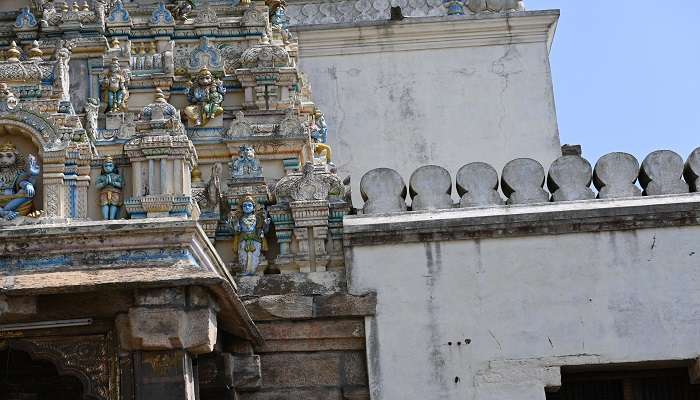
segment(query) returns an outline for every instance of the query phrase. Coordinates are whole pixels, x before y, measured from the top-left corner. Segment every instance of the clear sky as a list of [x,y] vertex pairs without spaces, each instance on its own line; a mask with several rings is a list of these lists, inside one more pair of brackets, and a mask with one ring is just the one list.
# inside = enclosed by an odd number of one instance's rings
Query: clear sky
[[551,54],[551,62],[561,143],[582,144],[584,157],[593,164],[602,155],[612,151],[624,151],[633,154],[641,161],[649,152],[659,149],[669,149],[677,152],[685,159],[693,149],[700,146],[700,35],[698,31],[697,14],[690,1],[675,2],[588,0],[524,0],[527,10],[560,9],[561,14]]

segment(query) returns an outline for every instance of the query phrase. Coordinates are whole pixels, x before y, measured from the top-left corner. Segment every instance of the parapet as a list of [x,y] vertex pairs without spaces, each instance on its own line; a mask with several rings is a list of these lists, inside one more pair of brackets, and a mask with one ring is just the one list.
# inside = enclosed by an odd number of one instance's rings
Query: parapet
[[[407,187],[401,174],[387,168],[377,168],[366,173],[361,180],[361,194],[365,202],[361,215],[344,218],[344,237],[346,246],[384,243],[395,240],[399,242],[564,233],[630,229],[697,224],[700,200],[697,194],[700,181],[700,147],[685,160],[670,149],[651,152],[640,164],[632,154],[619,152],[609,153],[600,158],[593,167],[587,160],[577,155],[564,155],[553,161],[547,173],[538,161],[527,158],[518,158],[507,163],[500,174],[490,165],[482,162],[468,163],[458,170],[454,185],[460,197],[458,204],[452,201],[453,180],[447,170],[435,165],[422,166],[412,173]],[[406,203],[406,194],[411,197],[410,208]]]

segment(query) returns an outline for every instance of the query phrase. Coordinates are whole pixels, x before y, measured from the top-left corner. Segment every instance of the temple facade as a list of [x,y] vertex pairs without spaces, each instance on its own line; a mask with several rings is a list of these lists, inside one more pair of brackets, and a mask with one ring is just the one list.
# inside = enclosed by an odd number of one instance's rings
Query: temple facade
[[700,374],[698,242],[700,238],[700,148],[683,155],[660,149],[639,160],[625,152],[612,152],[591,164],[577,147],[560,145],[548,55],[559,19],[559,11],[527,11],[520,0],[176,0],[8,0],[0,6],[0,400],[393,400],[398,399],[675,400],[700,398]]

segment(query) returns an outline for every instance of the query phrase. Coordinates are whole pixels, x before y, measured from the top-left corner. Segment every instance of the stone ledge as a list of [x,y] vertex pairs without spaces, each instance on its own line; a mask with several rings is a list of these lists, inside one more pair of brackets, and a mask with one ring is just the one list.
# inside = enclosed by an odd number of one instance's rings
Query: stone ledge
[[454,209],[374,215],[349,216],[344,218],[344,243],[346,247],[415,242],[438,241],[542,235],[651,228],[675,226],[689,226],[700,225],[700,193],[604,200],[591,200],[511,206]]
[[245,301],[246,307],[254,321],[295,320],[301,320],[317,318],[331,318],[375,315],[376,306],[376,294],[370,294],[362,296],[355,296],[341,293],[337,293],[332,295],[314,296],[282,295],[265,296]]
[[558,9],[549,11],[526,11],[507,13],[435,17],[408,18],[400,22],[387,20],[356,23],[301,26],[294,28],[299,37],[300,55],[304,58],[351,54],[362,54],[378,52],[404,51],[443,48],[459,48],[479,46],[543,42],[550,48],[559,15]]

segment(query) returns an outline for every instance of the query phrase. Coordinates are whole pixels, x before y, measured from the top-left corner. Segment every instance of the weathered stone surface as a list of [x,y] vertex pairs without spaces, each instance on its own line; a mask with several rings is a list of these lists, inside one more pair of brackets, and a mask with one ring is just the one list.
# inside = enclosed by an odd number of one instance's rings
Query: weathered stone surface
[[598,198],[603,199],[613,198],[636,197],[642,195],[642,191],[635,185],[639,171],[639,163],[633,155],[621,152],[613,152],[605,155],[598,160],[595,166],[593,175],[595,187],[599,190]]
[[36,297],[31,296],[11,297],[0,295],[0,322],[4,318],[9,316],[32,315],[37,312],[37,308]]
[[407,211],[405,199],[407,192],[406,186],[401,176],[394,170],[387,168],[376,168],[364,174],[361,180],[360,185],[361,196],[365,202],[363,209],[364,214],[374,214]]
[[[261,360],[263,388],[284,388],[320,386],[335,387],[340,388],[345,385],[367,385],[367,379],[364,352],[316,352],[314,353],[281,353],[265,354],[261,356]],[[290,366],[298,366],[298,368],[290,368]]]
[[262,382],[261,363],[259,355],[234,355],[232,361],[233,386],[238,390],[251,390],[260,388]]
[[216,312],[211,308],[188,310],[169,308],[151,308],[140,307],[131,308],[126,316],[120,316],[117,326],[120,331],[121,346],[126,350],[158,350],[185,349],[194,354],[208,353],[212,351],[216,342],[217,332],[217,323]]
[[375,293],[362,296],[357,296],[341,293],[331,295],[325,296],[318,296],[314,297],[314,317],[320,318],[325,317],[365,316],[374,315],[376,311],[376,307],[377,297]]
[[239,293],[241,297],[290,294],[309,295],[327,295],[342,291],[345,287],[345,274],[341,271],[327,271],[323,272],[301,273],[289,273],[272,275],[252,276],[242,276],[237,278]]
[[639,176],[639,180],[644,190],[644,195],[659,195],[689,193],[689,187],[687,183],[682,180],[684,169],[684,163],[682,157],[673,151],[665,150],[659,150],[651,153],[646,157],[642,163]]
[[180,287],[178,288],[141,289],[137,291],[135,297],[135,304],[142,306],[161,305],[186,306],[186,291],[184,287]]
[[538,161],[527,158],[520,158],[511,161],[506,164],[502,172],[501,181],[501,186],[504,193],[508,198],[507,204],[518,204],[539,203],[549,201],[549,194],[542,188],[545,181],[544,169]]
[[521,208],[484,208],[445,210],[382,216],[351,216],[344,219],[344,241],[346,248],[361,245],[375,246],[379,244],[438,241],[445,240],[498,238],[573,233],[627,230],[631,229],[654,228],[661,226],[691,226],[697,224],[697,216],[700,212],[700,201],[693,195],[665,197],[646,197],[600,200],[593,202],[568,202],[539,204]]
[[411,207],[413,211],[421,210],[440,209],[451,208],[453,204],[450,194],[452,190],[452,182],[449,172],[444,168],[434,165],[426,165],[415,170],[411,176],[410,181],[410,191],[412,199]]
[[242,400],[327,400],[343,400],[341,392],[341,389],[337,388],[318,387],[316,388],[308,388],[276,389],[271,389],[254,392],[245,392],[240,394],[239,397]]
[[136,400],[170,399],[175,400],[196,400],[196,385],[191,356],[186,351],[144,351],[135,353],[135,368],[136,383],[135,387],[136,395]]
[[247,309],[255,321],[282,319],[307,319],[313,317],[313,297],[309,296],[291,295],[270,295],[245,301]]
[[503,205],[504,201],[498,192],[499,181],[497,172],[491,165],[481,162],[475,162],[462,166],[459,170],[456,177],[456,185],[458,193],[461,197],[460,202],[460,207],[466,207],[496,205]]
[[689,156],[685,164],[684,174],[685,180],[689,185],[692,192],[696,192],[700,191],[700,148],[696,148]]
[[[234,359],[233,354],[214,352],[212,353],[200,355],[197,359],[198,367],[198,376],[200,389],[228,387],[233,386],[234,382]],[[242,371],[235,371],[240,373]]]
[[574,155],[565,155],[555,160],[550,167],[547,180],[548,189],[552,194],[552,200],[556,202],[561,201],[586,200],[595,198],[595,195],[590,187],[592,176],[592,169],[590,163],[582,157]]
[[262,322],[258,324],[260,330],[266,340],[277,340],[281,339],[288,340],[293,339],[302,340],[315,339],[356,338],[364,338],[364,319],[335,319],[333,320],[289,321],[267,322]]

